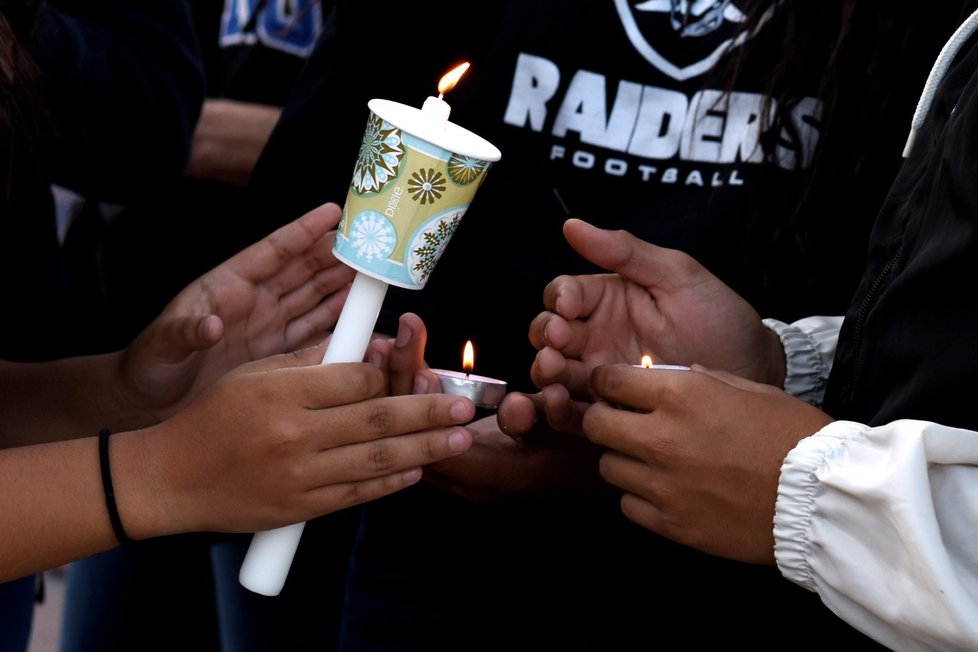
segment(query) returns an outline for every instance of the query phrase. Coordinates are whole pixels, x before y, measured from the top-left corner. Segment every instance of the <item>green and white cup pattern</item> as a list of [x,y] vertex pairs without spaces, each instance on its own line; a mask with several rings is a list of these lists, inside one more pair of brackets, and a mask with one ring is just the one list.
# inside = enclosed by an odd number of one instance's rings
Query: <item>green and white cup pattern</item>
[[411,289],[423,288],[486,175],[491,162],[457,154],[409,133],[371,112],[361,145],[334,247],[335,256],[351,267],[393,285]]

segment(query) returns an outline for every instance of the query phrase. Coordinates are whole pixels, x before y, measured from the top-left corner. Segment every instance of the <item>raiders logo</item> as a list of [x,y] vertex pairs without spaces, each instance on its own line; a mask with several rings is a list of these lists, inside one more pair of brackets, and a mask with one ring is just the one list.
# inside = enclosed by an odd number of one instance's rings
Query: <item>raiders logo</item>
[[763,15],[756,29],[747,34],[738,28],[747,17],[732,0],[615,0],[615,4],[624,28],[633,45],[642,56],[663,73],[679,81],[690,79],[706,72],[728,51],[741,45],[767,22],[782,0],[777,0]]

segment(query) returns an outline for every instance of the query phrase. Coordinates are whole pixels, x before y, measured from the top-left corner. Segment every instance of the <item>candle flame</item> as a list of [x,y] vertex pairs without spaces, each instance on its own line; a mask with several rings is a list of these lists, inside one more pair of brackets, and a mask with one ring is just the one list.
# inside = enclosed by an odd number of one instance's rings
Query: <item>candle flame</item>
[[474,361],[475,357],[474,352],[474,347],[470,339],[465,344],[463,355],[463,369],[467,372],[471,372],[474,368]]
[[465,62],[443,75],[438,84],[439,97],[453,89],[461,77],[467,70],[470,66],[470,62]]
[[641,366],[644,368],[651,368],[653,365],[653,358],[649,355],[643,355],[641,362]]

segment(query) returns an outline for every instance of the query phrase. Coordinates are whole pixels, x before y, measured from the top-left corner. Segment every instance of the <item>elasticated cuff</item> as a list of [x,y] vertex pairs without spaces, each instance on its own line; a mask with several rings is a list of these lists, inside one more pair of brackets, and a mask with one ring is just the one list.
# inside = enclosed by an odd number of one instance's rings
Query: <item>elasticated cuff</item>
[[813,405],[820,407],[824,398],[825,388],[830,368],[824,361],[819,339],[796,326],[773,319],[764,319],[763,324],[778,335],[784,349],[786,358],[786,371],[784,389],[792,395]]
[[817,474],[824,464],[826,458],[834,454],[851,437],[868,429],[862,424],[845,421],[837,421],[829,424],[813,435],[801,440],[785,459],[781,470],[774,522],[775,556],[778,567],[784,577],[812,591],[817,590],[810,565],[811,550],[809,533],[813,516],[815,495],[819,485]]

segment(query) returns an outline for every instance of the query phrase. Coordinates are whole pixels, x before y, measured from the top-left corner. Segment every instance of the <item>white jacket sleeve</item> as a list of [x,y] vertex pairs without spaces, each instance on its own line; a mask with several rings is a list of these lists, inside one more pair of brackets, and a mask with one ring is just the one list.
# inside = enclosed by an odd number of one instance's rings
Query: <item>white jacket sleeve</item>
[[783,463],[774,525],[776,561],[784,577],[818,593],[824,603],[846,622],[894,650],[978,651],[978,433],[920,421],[901,420],[876,428],[839,420],[800,442]]

